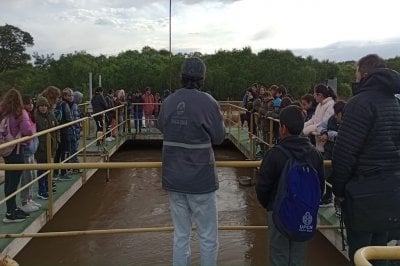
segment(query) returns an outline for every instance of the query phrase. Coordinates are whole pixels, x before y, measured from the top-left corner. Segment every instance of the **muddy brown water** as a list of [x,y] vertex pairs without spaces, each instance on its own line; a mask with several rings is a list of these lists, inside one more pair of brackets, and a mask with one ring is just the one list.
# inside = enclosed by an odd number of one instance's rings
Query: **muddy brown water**
[[[79,230],[110,229],[172,226],[167,193],[161,188],[160,175],[162,169],[151,168],[147,169],[120,169],[110,170],[111,181],[106,184],[106,170],[98,171],[67,203],[43,229],[42,232]],[[172,232],[80,236],[71,237],[34,239],[14,258],[23,266],[38,265],[80,265],[84,266],[105,265],[170,265],[172,254]],[[266,212],[257,202],[254,187],[245,187],[238,184],[237,176],[253,176],[253,170],[244,168],[218,168],[220,187],[217,193],[220,225],[266,225]],[[257,231],[220,231],[219,235],[220,245],[218,261],[219,265],[268,265],[268,249],[267,232],[263,230]],[[309,244],[307,265],[347,265],[347,260],[318,232]],[[126,145],[112,157],[112,161],[161,161],[161,146]],[[244,160],[243,155],[234,148],[229,146],[216,149],[216,160]],[[199,261],[198,239],[194,232],[192,239],[192,262],[197,265]]]

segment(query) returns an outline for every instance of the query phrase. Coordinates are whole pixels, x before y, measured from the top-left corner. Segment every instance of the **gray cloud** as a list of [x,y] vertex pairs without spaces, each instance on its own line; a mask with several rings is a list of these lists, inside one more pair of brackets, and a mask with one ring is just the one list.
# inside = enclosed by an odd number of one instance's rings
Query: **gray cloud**
[[275,34],[273,30],[271,29],[265,29],[263,30],[258,32],[252,36],[251,40],[256,41],[267,39],[271,37]]
[[[106,0],[108,1],[100,0],[90,0],[86,1],[78,0],[46,0],[42,2],[48,6],[53,5],[62,7],[83,8],[94,8],[94,9],[103,7],[126,8],[141,8],[155,4],[157,4],[169,6],[169,0]],[[172,0],[172,5],[178,3],[182,3],[187,5],[191,5],[204,3],[209,2],[217,2],[225,4],[229,4],[243,0]]]
[[182,3],[190,5],[192,4],[196,4],[204,2],[216,2],[225,3],[227,4],[241,1],[243,0],[218,0],[214,1],[206,0],[180,0],[177,2],[182,2]]
[[392,58],[396,56],[400,56],[400,38],[398,39],[393,39],[387,40],[380,42],[337,42],[321,48],[309,49],[301,49],[293,50],[294,54],[305,57],[312,55],[311,56],[320,60],[324,60],[329,59],[330,61],[343,62],[341,61],[357,60],[362,57],[366,55],[371,53],[375,53],[386,59],[388,58]]
[[115,26],[115,24],[112,20],[105,18],[99,18],[95,20],[94,23],[94,24],[98,25],[111,26]]

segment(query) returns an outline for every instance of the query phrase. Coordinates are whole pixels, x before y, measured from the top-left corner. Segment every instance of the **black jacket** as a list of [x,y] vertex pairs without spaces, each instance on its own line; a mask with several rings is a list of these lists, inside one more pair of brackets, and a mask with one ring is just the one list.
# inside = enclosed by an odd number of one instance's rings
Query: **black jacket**
[[[280,176],[283,169],[288,158],[282,151],[275,147],[272,147],[265,156],[262,162],[256,186],[257,198],[261,205],[269,211],[272,211],[272,208],[275,198]],[[296,136],[290,136],[281,140],[280,145],[282,146],[292,153],[295,158],[301,159],[307,156],[312,164],[312,166],[318,171],[321,187],[321,195],[322,197],[325,187],[323,157],[310,142],[308,138]]]
[[91,104],[93,109],[93,113],[97,113],[105,110],[108,109],[108,106],[104,97],[102,94],[97,94],[97,93],[92,97],[91,102]]
[[333,173],[333,191],[336,196],[344,197],[346,184],[352,179],[356,179],[362,176],[367,178],[372,177],[376,178],[385,175],[391,176],[395,173],[400,171],[400,104],[394,94],[400,92],[400,75],[395,71],[386,68],[376,69],[363,79],[354,91],[354,95],[345,106],[341,125],[339,129],[333,151],[332,161]]

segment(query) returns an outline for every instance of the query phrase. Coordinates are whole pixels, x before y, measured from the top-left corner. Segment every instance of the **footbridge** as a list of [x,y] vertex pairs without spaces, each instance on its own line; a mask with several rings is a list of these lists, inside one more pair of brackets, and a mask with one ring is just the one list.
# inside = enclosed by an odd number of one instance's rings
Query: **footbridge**
[[[27,141],[34,137],[45,135],[50,148],[51,132],[79,123],[82,125],[80,144],[77,154],[72,154],[61,163],[37,164],[0,164],[2,175],[4,170],[36,170],[43,169],[48,171],[44,175],[36,177],[30,182],[5,198],[4,189],[0,189],[0,214],[5,215],[5,202],[12,197],[18,195],[22,190],[35,185],[40,178],[47,174],[48,187],[52,187],[54,169],[78,169],[83,171],[77,173],[71,172],[72,181],[68,182],[58,182],[56,194],[50,188],[48,200],[40,200],[42,206],[40,211],[34,212],[24,222],[12,224],[1,224],[0,229],[0,246],[1,256],[7,256],[14,257],[33,237],[52,237],[94,234],[109,234],[164,231],[172,231],[174,228],[126,228],[107,230],[75,231],[46,233],[38,233],[45,224],[50,221],[63,206],[95,173],[99,169],[128,168],[150,168],[161,167],[161,162],[110,162],[110,158],[127,140],[140,141],[162,141],[162,134],[157,128],[156,119],[144,121],[145,127],[141,128],[135,127],[138,123],[128,111],[125,105],[121,105],[102,112],[88,115],[78,120],[37,133],[33,136],[23,138],[1,145],[1,147]],[[266,117],[255,117],[252,113],[249,125],[244,127],[240,120],[241,114],[246,112],[238,102],[221,102],[221,107],[223,114],[227,133],[226,138],[230,141],[246,156],[247,160],[243,161],[217,161],[217,167],[245,167],[257,169],[260,165],[260,160],[265,152],[274,145],[276,128],[280,125],[278,120]],[[319,212],[319,229],[323,235],[341,251],[346,255],[340,229],[340,224],[333,208],[321,208]],[[112,127],[104,126],[102,131],[96,132],[93,121],[98,115],[103,121],[105,126],[107,112],[115,112],[116,121],[112,123]],[[219,230],[266,230],[268,226],[220,226]],[[81,105],[83,114],[88,114],[88,103]],[[74,156],[78,156],[80,163],[70,163],[69,159]],[[254,185],[256,176],[252,176],[245,185]],[[363,252],[369,255],[368,259],[374,258],[375,252]],[[53,161],[50,149],[48,147],[49,161]],[[330,161],[325,161],[325,166],[330,167]],[[394,257],[391,252],[389,257]],[[400,254],[399,249],[395,251]],[[36,191],[35,186],[32,191]]]

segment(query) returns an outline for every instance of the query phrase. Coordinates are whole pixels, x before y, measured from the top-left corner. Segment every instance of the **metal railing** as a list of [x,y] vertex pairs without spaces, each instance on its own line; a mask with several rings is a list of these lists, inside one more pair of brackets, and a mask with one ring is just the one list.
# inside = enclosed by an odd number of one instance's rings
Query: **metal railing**
[[356,266],[372,266],[372,264],[368,261],[371,260],[400,260],[400,246],[368,246],[366,247],[360,248],[360,249],[356,251],[354,258],[354,262]]
[[[249,143],[249,154],[247,154],[250,159],[256,159],[257,147],[260,150],[265,150],[270,148],[274,145],[274,141],[277,137],[274,131],[275,127],[279,125],[279,119],[275,119],[271,117],[261,115],[255,112],[250,112],[245,108],[229,102],[221,102],[221,109],[223,113],[225,121],[225,125],[228,129],[228,133],[232,135],[233,127],[237,129],[237,137],[232,141],[238,141],[239,143],[234,144],[240,144],[241,136],[245,131],[248,135]],[[247,128],[244,128],[241,124],[241,115],[249,115],[248,124]]]
[[[86,182],[86,168],[82,168],[76,163],[65,163],[75,156],[82,153],[82,159],[85,164],[87,161],[87,152],[88,148],[95,145],[99,142],[101,143],[101,156],[103,156],[104,160],[108,160],[108,155],[104,146],[106,135],[125,123],[127,123],[126,114],[126,105],[123,104],[95,114],[89,115],[80,119],[57,126],[50,129],[44,130],[36,133],[31,136],[27,136],[16,139],[0,145],[0,148],[4,148],[10,146],[29,141],[35,137],[46,135],[46,143],[47,161],[49,162],[53,161],[54,156],[51,151],[52,133],[66,127],[72,126],[78,123],[82,123],[82,128],[81,133],[83,133],[82,142],[83,140],[82,148],[73,154],[71,154],[65,159],[59,163],[49,164],[54,166],[50,168],[49,167],[39,168],[35,167],[40,164],[14,164],[14,167],[8,168],[12,164],[2,164],[0,170],[48,170],[17,190],[0,201],[0,204],[4,204],[8,200],[15,196],[23,190],[28,188],[43,177],[47,175],[47,179],[48,187],[51,188],[53,180],[53,169],[83,169],[84,171],[81,177],[82,183]],[[94,140],[87,143],[87,141],[90,131],[90,120],[99,115],[102,115],[103,127],[103,134],[96,136]],[[118,121],[116,125],[108,130],[105,121],[107,113],[115,111],[118,116],[119,109],[120,110],[125,113],[125,119]],[[52,219],[54,203],[52,189],[48,189],[48,202],[50,203],[48,206],[48,220]],[[118,139],[120,134],[117,134],[116,143],[120,143]],[[85,112],[88,105],[86,103],[82,105],[85,106]],[[71,165],[68,167],[64,167],[67,165]]]
[[[0,165],[0,170],[49,170],[42,175],[36,178],[4,199],[0,200],[0,205],[7,200],[33,184],[46,174],[48,174],[48,181],[51,185],[53,174],[51,170],[58,169],[81,169],[85,170],[82,176],[82,183],[86,182],[86,169],[93,169],[132,168],[157,168],[161,167],[161,162],[111,162],[91,163],[87,162],[87,148],[99,141],[103,141],[107,134],[118,128],[123,128],[123,132],[127,134],[128,128],[128,112],[125,104],[77,120],[57,127],[39,132],[31,136],[23,137],[19,139],[0,145],[1,148],[27,141],[35,137],[46,134],[47,146],[47,153],[51,162],[52,157],[51,150],[51,133],[64,127],[70,126],[76,123],[82,123],[83,127],[83,147],[60,163],[36,164],[6,164]],[[79,231],[54,232],[38,233],[4,234],[0,234],[0,239],[9,238],[55,237],[100,234],[135,233],[152,232],[170,232],[174,229],[171,227],[155,227],[151,228],[133,228]],[[354,260],[356,265],[371,265],[368,260],[375,259],[396,260],[400,259],[400,247],[364,247],[356,252]],[[228,128],[229,133],[231,133],[231,128],[235,126],[238,128],[238,134],[241,134],[240,130],[244,130],[234,118],[234,114],[239,115],[247,110],[237,105],[230,103],[222,103],[221,105],[226,107],[224,115]],[[101,114],[104,126],[102,136],[96,136],[94,140],[88,143],[86,140],[90,132],[89,120]],[[260,166],[261,161],[220,161],[216,162],[216,167],[245,167],[254,168]],[[115,124],[111,129],[107,130],[105,126],[105,117],[109,111],[116,111],[116,119],[119,118],[119,112],[123,112],[125,118]],[[266,230],[269,226],[219,226],[219,230]],[[272,134],[270,134],[268,139],[262,139],[252,133],[252,123],[251,121],[249,134],[251,137],[250,142],[255,141],[250,145],[254,145],[256,141],[272,148]],[[48,219],[53,219],[53,194],[51,189],[49,189],[49,202]],[[83,154],[83,163],[66,163],[69,159],[81,153]],[[338,229],[340,225],[318,225],[317,229]],[[269,120],[269,132],[273,133],[273,123],[279,122],[279,120],[270,118],[265,118]],[[331,165],[331,161],[324,161],[324,165]],[[87,104],[85,104],[85,113],[87,113]],[[251,116],[256,115],[252,112]]]

